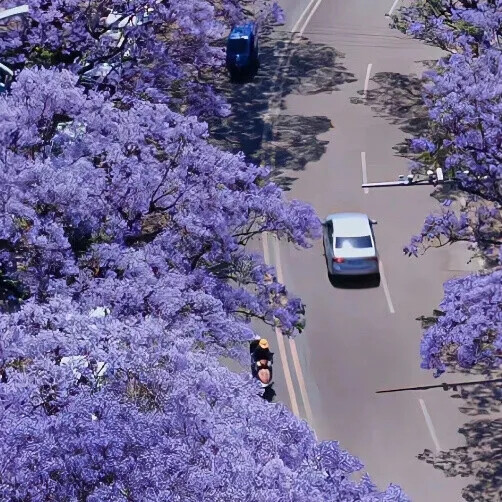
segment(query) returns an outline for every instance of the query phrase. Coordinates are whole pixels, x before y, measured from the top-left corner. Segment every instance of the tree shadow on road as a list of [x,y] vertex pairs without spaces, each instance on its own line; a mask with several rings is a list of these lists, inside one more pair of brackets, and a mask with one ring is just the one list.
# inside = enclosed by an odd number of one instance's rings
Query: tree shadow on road
[[232,111],[229,117],[210,121],[211,140],[220,147],[235,152],[242,151],[250,161],[260,164],[273,165],[273,180],[289,190],[295,177],[286,173],[303,170],[307,163],[319,160],[325,151],[327,142],[319,140],[318,136],[328,131],[333,126],[326,116],[277,115],[273,121],[273,132],[266,125],[265,117],[269,110],[269,101],[273,97],[278,110],[285,110],[285,97],[291,94],[309,95],[335,91],[345,83],[355,81],[354,76],[348,72],[342,64],[343,57],[332,48],[321,44],[315,44],[304,40],[296,44],[288,44],[287,34],[280,34],[262,41],[260,67],[257,74],[252,80],[241,82],[233,82],[225,75],[216,84],[217,90],[225,96],[231,106]]
[[452,184],[451,185],[446,184],[437,186],[431,194],[439,203],[444,203],[448,201],[457,201],[461,206],[465,206],[465,193]]
[[[362,90],[358,92],[359,96],[351,99],[352,104],[363,104],[371,107],[377,116],[385,119],[392,124],[396,125],[404,132],[412,137],[426,136],[430,126],[428,112],[422,97],[424,80],[413,74],[407,75],[391,72],[379,72],[370,80],[379,87],[368,90],[365,100]],[[443,185],[436,188],[431,195],[441,202],[448,200],[460,200],[464,194],[453,186]],[[416,160],[417,156],[410,148],[411,138],[407,138],[393,147],[396,154],[411,160]],[[427,69],[431,69],[437,62],[433,60],[419,61]]]
[[[460,428],[458,432],[465,437],[466,445],[436,454],[426,449],[418,458],[443,471],[447,477],[469,477],[473,480],[462,490],[463,498],[470,502],[490,502],[502,499],[502,417],[501,413],[502,397],[502,390],[499,383],[479,385],[459,388],[451,397],[461,400],[460,411],[473,419]],[[491,378],[500,378],[500,375],[491,374]]]
[[[420,136],[428,130],[428,113],[422,98],[422,89],[423,83],[422,79],[413,74],[407,75],[391,72],[379,72],[370,80],[379,87],[367,91],[366,99],[364,99],[362,90],[357,93],[361,96],[350,99],[353,104],[364,104],[370,106],[377,116],[382,117],[399,127],[402,131],[413,136]],[[411,153],[409,147],[409,140],[405,140],[393,148],[401,156],[409,157]]]

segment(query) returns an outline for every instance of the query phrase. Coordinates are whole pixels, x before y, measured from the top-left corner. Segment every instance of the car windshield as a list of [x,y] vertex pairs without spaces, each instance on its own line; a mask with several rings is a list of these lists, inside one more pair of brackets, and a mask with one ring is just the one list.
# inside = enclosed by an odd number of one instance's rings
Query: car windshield
[[372,246],[371,238],[368,234],[367,236],[353,237],[336,237],[335,248],[357,248],[359,249],[364,248],[371,248]]
[[227,50],[228,52],[238,54],[243,53],[247,51],[248,41],[247,39],[230,39],[228,42],[227,46]]

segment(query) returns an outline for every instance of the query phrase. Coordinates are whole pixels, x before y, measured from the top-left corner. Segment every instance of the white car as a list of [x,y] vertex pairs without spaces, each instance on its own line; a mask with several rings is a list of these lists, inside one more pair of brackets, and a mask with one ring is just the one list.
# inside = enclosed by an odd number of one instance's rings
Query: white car
[[372,225],[378,223],[362,213],[336,213],[328,216],[323,223],[323,237],[326,260],[329,276],[379,275],[379,262]]

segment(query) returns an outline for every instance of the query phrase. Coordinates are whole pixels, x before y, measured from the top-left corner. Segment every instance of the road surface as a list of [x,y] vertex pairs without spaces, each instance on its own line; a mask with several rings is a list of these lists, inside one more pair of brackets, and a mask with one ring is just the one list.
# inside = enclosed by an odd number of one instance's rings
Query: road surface
[[[321,216],[338,211],[361,211],[378,220],[375,232],[383,267],[382,281],[378,288],[345,289],[333,287],[328,280],[321,241],[308,251],[298,251],[286,244],[277,244],[271,238],[263,242],[266,258],[277,267],[288,289],[302,298],[307,307],[307,330],[293,343],[286,339],[282,349],[273,334],[268,334],[277,352],[275,381],[278,398],[310,423],[319,439],[336,439],[349,451],[361,458],[374,481],[382,488],[391,482],[399,483],[415,502],[459,502],[466,479],[447,478],[439,471],[416,458],[425,448],[435,451],[453,448],[462,442],[457,430],[467,419],[443,390],[376,395],[376,390],[437,383],[430,374],[420,369],[419,346],[421,332],[416,317],[430,314],[442,298],[442,282],[462,271],[465,258],[447,250],[432,251],[419,259],[404,257],[402,247],[419,228],[428,211],[437,207],[428,188],[392,188],[363,190],[360,186],[363,181],[386,181],[408,172],[406,160],[396,155],[393,147],[404,140],[403,128],[412,132],[417,123],[406,119],[414,111],[399,101],[413,97],[413,90],[402,83],[411,74],[420,75],[424,68],[417,62],[439,57],[438,51],[403,36],[389,28],[385,13],[399,5],[391,0],[283,0],[287,21],[283,29],[300,31],[313,43],[333,48],[344,54],[338,60],[353,77],[346,79],[332,92],[288,95],[285,110],[279,111],[272,95],[267,113],[285,116],[326,116],[334,126],[321,137],[329,143],[320,159],[295,172],[288,197],[302,199],[312,204]],[[296,64],[293,57],[282,61],[286,65]],[[391,119],[400,116],[399,123],[394,125]]]

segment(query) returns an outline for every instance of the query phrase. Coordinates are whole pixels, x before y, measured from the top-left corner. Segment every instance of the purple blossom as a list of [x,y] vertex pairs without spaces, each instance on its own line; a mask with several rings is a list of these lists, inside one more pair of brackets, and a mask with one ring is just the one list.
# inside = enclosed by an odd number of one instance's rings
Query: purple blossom
[[284,11],[277,2],[272,3],[272,8],[271,15],[274,21],[278,24],[284,24],[285,20],[285,15]]
[[422,35],[425,30],[425,25],[421,23],[417,22],[412,22],[408,27],[408,33],[413,36],[420,37],[418,36]]
[[429,140],[425,138],[417,138],[412,140],[411,145],[414,152],[426,152],[433,153],[436,149],[435,145]]
[[476,364],[481,364],[489,367],[502,365],[502,354],[500,350],[502,341],[502,269],[490,273],[473,274],[463,278],[450,280],[444,285],[444,298],[440,305],[441,315],[433,326],[425,331],[421,345],[422,367],[428,369],[434,369],[437,375],[445,370],[446,365],[450,365],[457,361],[459,365],[465,368],[470,368]]
[[498,43],[497,34],[502,23],[502,5],[500,0],[491,1],[463,2],[451,2],[447,0],[440,0],[436,2],[421,1],[401,8],[395,22],[397,27],[415,37],[426,41],[452,52],[459,51],[466,52],[482,50]]
[[[441,2],[418,2],[402,9],[398,23],[415,36],[449,51],[452,55],[440,59],[434,69],[426,73],[427,83],[424,87],[424,100],[432,126],[427,137],[411,140],[416,153],[427,151],[430,155],[419,155],[414,165],[414,171],[424,171],[433,167],[442,167],[446,180],[455,183],[454,188],[461,194],[455,204],[449,204],[450,209],[427,217],[420,234],[414,237],[405,249],[405,253],[416,255],[430,247],[449,245],[458,241],[465,241],[483,258],[489,270],[447,282],[441,307],[442,314],[433,326],[426,330],[423,336],[421,350],[423,367],[441,373],[449,366],[459,365],[467,369],[479,364],[489,368],[501,366],[501,307],[502,281],[500,266],[502,215],[502,162],[501,151],[502,123],[499,118],[502,111],[502,55],[500,51],[499,35],[502,27],[502,1],[486,2]],[[429,148],[429,145],[442,145],[436,149]],[[422,26],[420,30],[411,28],[418,25]]]
[[[270,405],[257,397],[257,384],[248,376],[233,374],[218,363],[217,359],[201,350],[190,334],[194,326],[209,322],[195,312],[172,316],[165,320],[153,316],[117,315],[113,306],[105,316],[91,316],[81,306],[91,300],[93,293],[85,291],[78,305],[66,298],[55,296],[44,305],[29,300],[18,313],[0,316],[0,366],[4,375],[0,388],[0,424],[3,432],[0,451],[7,464],[2,479],[2,495],[38,498],[50,495],[56,498],[85,496],[97,499],[105,497],[122,500],[124,493],[143,501],[149,494],[181,500],[203,500],[207,495],[213,500],[241,500],[275,493],[278,497],[295,492],[299,500],[362,501],[369,497],[373,500],[406,501],[406,497],[394,486],[379,494],[366,476],[361,485],[349,480],[348,474],[363,467],[356,459],[340,449],[336,442],[317,443],[305,422],[298,421],[283,405]],[[62,358],[84,353],[87,361],[107,361],[106,371],[99,378],[92,364],[80,365],[77,374],[71,365],[61,363]],[[172,296],[180,293],[174,285],[166,291]],[[13,361],[27,361],[22,372]],[[123,286],[116,280],[115,288]]]
[[[48,3],[38,0],[32,0],[30,4],[30,21],[18,24],[0,34],[0,54],[4,63],[18,71],[27,66],[41,65],[59,69],[66,68],[79,75],[79,82],[95,88],[99,85],[110,85],[115,89],[114,99],[126,99],[130,97],[147,97],[155,102],[170,103],[172,109],[202,115],[228,115],[228,106],[222,96],[217,96],[207,77],[222,72],[225,52],[217,44],[234,23],[249,15],[242,4],[233,0],[226,0],[215,7],[214,2],[203,0],[161,2],[154,0],[132,0],[125,3],[117,0],[93,1],[85,3],[75,0],[55,0]],[[280,22],[281,12],[274,1],[262,0],[256,3],[256,12],[260,11],[264,21],[271,16]],[[100,73],[104,63],[115,68],[96,81],[89,77],[92,72]],[[2,7],[15,6],[14,2],[6,1]]]
[[96,92],[83,93],[71,71],[24,69],[7,95],[0,98],[2,114],[1,136],[2,226],[1,273],[23,290],[14,311],[0,313],[0,455],[4,462],[1,484],[4,499],[40,500],[44,499],[216,501],[277,500],[293,496],[297,501],[407,501],[398,486],[379,493],[366,476],[360,483],[351,480],[349,475],[363,465],[333,442],[317,443],[307,424],[293,416],[283,405],[267,403],[259,397],[259,386],[248,373],[236,374],[221,366],[221,357],[231,357],[249,365],[250,318],[258,318],[291,334],[301,327],[303,307],[277,280],[273,269],[245,246],[251,238],[265,231],[306,248],[320,234],[319,221],[311,207],[298,201],[287,202],[279,188],[266,180],[267,170],[246,162],[243,156],[220,151],[207,143],[207,126],[196,119],[176,114],[165,104],[142,101],[132,96],[123,107]]

